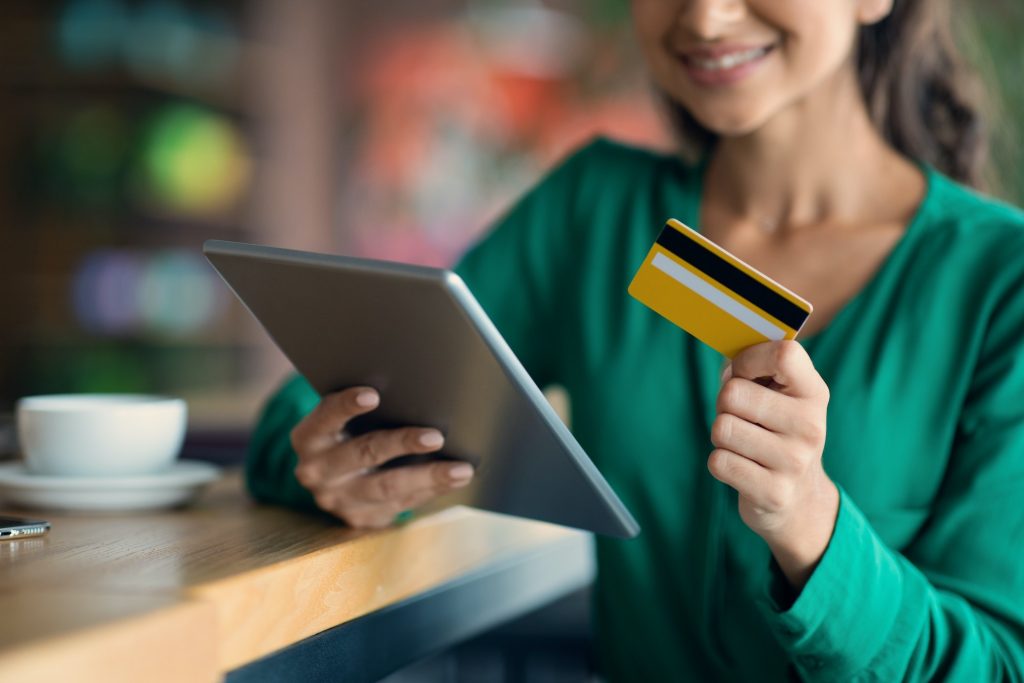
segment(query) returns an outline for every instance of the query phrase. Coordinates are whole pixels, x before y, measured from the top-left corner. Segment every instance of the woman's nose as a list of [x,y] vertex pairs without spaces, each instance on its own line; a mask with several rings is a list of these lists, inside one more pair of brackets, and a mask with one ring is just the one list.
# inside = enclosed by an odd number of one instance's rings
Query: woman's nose
[[742,0],[684,0],[680,5],[677,21],[681,27],[694,37],[703,40],[711,41],[721,37],[728,28],[744,18],[747,12],[746,2]]

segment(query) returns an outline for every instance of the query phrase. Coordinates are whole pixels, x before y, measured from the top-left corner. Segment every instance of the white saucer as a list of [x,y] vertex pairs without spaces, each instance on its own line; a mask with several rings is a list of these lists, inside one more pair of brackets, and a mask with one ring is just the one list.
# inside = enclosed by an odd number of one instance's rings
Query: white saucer
[[205,485],[219,478],[219,468],[200,461],[181,460],[159,473],[121,477],[68,477],[30,474],[21,462],[0,465],[0,502],[39,509],[74,511],[116,511],[158,509],[184,504],[194,498]]

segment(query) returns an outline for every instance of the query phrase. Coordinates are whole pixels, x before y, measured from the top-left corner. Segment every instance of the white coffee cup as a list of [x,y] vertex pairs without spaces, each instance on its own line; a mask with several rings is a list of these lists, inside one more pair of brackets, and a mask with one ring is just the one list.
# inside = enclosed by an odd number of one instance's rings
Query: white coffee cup
[[160,396],[120,394],[68,394],[25,397],[19,400],[16,407],[18,438],[28,470],[34,474],[64,476],[126,476],[153,473],[167,468],[179,454],[186,432],[187,410],[185,400]]

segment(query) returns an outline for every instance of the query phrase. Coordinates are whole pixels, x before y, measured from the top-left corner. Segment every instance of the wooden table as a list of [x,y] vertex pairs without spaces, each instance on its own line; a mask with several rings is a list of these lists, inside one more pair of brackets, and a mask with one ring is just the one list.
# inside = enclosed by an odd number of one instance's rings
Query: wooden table
[[98,515],[31,513],[53,522],[47,537],[0,542],[0,681],[94,680],[111,681],[248,680],[286,671],[309,679],[319,672],[347,680],[374,680],[429,652],[453,644],[586,585],[593,575],[586,534],[456,507],[420,518],[399,528],[378,532],[355,532],[327,519],[253,504],[245,497],[237,472],[210,488],[193,507],[171,512]]

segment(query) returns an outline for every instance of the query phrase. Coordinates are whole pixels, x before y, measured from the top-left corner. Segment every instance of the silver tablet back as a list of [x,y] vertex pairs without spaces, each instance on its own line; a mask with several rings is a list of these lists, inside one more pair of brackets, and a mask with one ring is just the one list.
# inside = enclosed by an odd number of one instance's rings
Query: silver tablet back
[[[432,426],[445,434],[445,446],[439,457],[470,461],[477,468],[472,485],[458,494],[459,500],[480,508],[621,537],[635,537],[640,528],[555,413],[458,276],[440,269],[210,240],[203,247],[208,259],[297,369],[321,395],[355,385],[374,386],[381,394],[380,408],[349,423],[349,433],[401,426]],[[391,464],[398,467],[422,456],[409,456]]]

